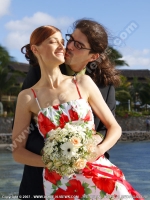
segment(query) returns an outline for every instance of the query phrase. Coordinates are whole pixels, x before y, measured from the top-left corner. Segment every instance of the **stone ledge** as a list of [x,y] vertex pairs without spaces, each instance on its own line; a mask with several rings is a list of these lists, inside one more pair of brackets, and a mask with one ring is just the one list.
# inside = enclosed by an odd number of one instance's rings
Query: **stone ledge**
[[0,133],[0,144],[11,144],[12,142],[12,133]]
[[137,141],[150,140],[150,132],[142,131],[123,131],[122,134],[121,139],[120,137],[119,141]]
[[7,133],[12,131],[12,126],[13,118],[11,117],[0,117],[0,133]]
[[0,149],[3,149],[10,150],[11,146],[11,144],[0,144]]

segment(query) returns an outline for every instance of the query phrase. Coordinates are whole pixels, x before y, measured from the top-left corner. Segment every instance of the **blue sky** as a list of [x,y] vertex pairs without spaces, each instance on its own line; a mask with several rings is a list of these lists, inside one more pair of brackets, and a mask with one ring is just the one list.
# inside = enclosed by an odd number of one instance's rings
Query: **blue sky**
[[4,46],[9,51],[10,55],[14,57],[18,62],[22,62],[27,63],[23,55],[20,51],[21,47],[29,42],[29,38],[31,33],[36,27],[49,24],[57,27],[62,30],[63,36],[67,31],[71,32],[71,24],[76,20],[84,17],[93,19],[104,25],[114,37],[118,36],[120,39],[118,40],[114,39],[113,43],[118,50],[122,53],[123,57],[128,63],[131,67],[124,67],[124,69],[150,69],[150,27],[149,23],[150,17],[150,1],[146,0],[145,1],[139,0],[133,1],[129,0],[123,1],[117,0],[113,1],[109,0],[65,0],[60,1],[44,0],[27,0],[23,1],[19,0],[0,0],[1,5],[0,8],[0,45]]

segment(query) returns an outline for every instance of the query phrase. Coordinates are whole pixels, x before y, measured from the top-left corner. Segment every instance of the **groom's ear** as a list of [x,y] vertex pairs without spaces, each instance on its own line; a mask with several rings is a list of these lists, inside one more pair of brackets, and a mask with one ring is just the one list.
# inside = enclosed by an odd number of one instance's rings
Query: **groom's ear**
[[97,60],[100,56],[100,54],[98,53],[94,54],[93,53],[89,62],[91,62]]

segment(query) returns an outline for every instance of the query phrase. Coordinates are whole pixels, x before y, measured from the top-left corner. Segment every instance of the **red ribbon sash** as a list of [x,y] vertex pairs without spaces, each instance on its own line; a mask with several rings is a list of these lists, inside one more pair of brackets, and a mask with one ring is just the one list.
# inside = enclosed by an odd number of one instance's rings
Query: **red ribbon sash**
[[113,171],[113,167],[111,167],[99,164],[91,163],[87,162],[87,167],[83,169],[82,173],[83,172],[86,175],[88,175],[91,170],[95,173],[93,174],[100,174],[112,179],[112,180],[117,181],[118,181],[124,185],[128,191],[132,196],[133,199],[138,200],[144,200],[144,198],[130,185],[131,184],[122,178],[124,177],[117,176],[114,172],[113,175],[106,172],[102,171],[99,169],[96,168],[99,167],[110,169]]

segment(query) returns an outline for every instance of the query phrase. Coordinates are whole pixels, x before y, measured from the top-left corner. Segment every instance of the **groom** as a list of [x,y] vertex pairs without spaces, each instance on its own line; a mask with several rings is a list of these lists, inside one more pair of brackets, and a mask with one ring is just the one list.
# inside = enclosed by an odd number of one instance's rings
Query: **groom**
[[[66,45],[65,63],[59,66],[63,74],[71,76],[77,74],[86,74],[90,75],[93,73],[93,69],[90,65],[87,69],[89,50],[91,50],[87,46],[88,39],[87,38],[86,33],[89,29],[93,28],[93,34],[98,34],[95,27],[95,33],[93,27],[90,27],[90,23],[87,29],[86,26],[82,32],[79,27],[78,30],[79,30],[78,34],[75,34],[76,28],[72,34],[66,34],[67,46]],[[23,177],[21,182],[19,194],[24,195],[28,195],[29,193],[39,195],[44,195],[42,174],[43,168],[27,166],[25,164],[24,170]],[[44,146],[44,142],[43,138],[39,133],[34,121],[31,120],[32,128],[28,137],[26,147],[28,150],[40,155],[41,150]],[[97,84],[98,88],[99,88],[104,99],[113,114],[115,113],[115,104],[116,106],[115,97],[115,91],[114,87],[112,82],[112,84]],[[41,75],[39,66],[31,66],[29,71],[23,83],[22,90],[32,87],[40,78]],[[97,131],[101,132],[106,130],[102,122],[95,116],[95,123]],[[92,21],[96,28],[99,25],[96,21]],[[28,185],[28,189],[24,192],[25,185]],[[84,20],[80,19],[80,24],[84,24]],[[109,157],[108,152],[104,156]],[[101,79],[103,77],[98,77]],[[92,20],[88,20],[89,22]]]

